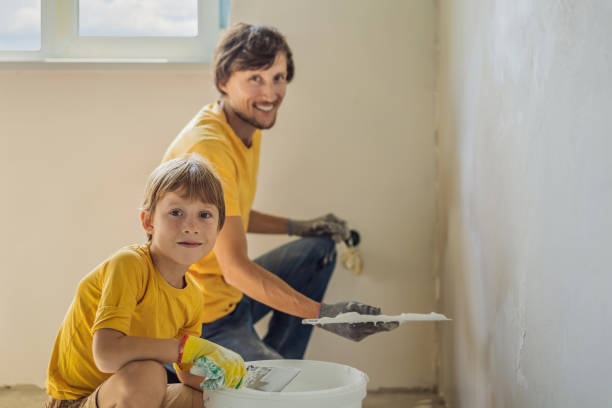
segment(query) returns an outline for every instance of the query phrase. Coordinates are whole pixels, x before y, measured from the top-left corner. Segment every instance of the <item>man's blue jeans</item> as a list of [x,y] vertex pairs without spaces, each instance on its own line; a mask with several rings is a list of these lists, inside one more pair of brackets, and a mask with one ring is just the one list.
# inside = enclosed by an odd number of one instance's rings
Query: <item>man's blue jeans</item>
[[[271,359],[302,359],[314,326],[303,325],[300,318],[280,312],[245,295],[231,314],[210,323],[203,324],[202,337],[237,352],[247,361]],[[316,301],[322,300],[336,263],[336,253],[334,241],[328,237],[309,237],[290,242],[263,255],[253,261],[278,276],[299,292]],[[271,311],[272,315],[266,336],[262,340],[252,326]]]

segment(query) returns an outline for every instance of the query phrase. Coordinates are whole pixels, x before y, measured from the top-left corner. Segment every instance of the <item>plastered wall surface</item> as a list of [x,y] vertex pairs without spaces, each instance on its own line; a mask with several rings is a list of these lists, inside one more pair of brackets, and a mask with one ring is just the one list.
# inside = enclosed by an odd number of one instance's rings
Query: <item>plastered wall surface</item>
[[611,267],[612,225],[612,129],[611,104],[612,5],[606,1],[568,1],[518,2],[473,0],[460,2],[440,1],[440,32],[438,142],[439,195],[438,208],[438,244],[442,285],[440,310],[454,319],[453,325],[441,325],[442,345],[440,387],[450,407],[552,407],[609,406],[612,395],[609,387],[612,337]]
[[[382,306],[390,314],[405,312],[427,313],[433,310],[434,186],[433,96],[434,82],[434,3],[427,2],[382,1],[244,1],[232,1],[232,20],[275,25],[286,34],[295,54],[296,74],[274,128],[264,134],[256,209],[296,217],[313,217],[331,211],[348,219],[362,234],[361,250],[365,261],[364,275],[357,278],[339,267],[325,298],[331,301],[355,299]],[[31,383],[42,385],[53,341],[80,278],[119,247],[145,239],[138,222],[138,209],[147,174],[157,165],[169,142],[202,105],[217,98],[208,72],[110,72],[102,70],[98,72],[68,71],[0,71],[0,173],[4,187],[0,213],[3,229],[0,262],[0,384]],[[354,344],[317,329],[307,353],[307,358],[342,362],[367,371],[371,388],[432,386],[435,382],[433,362],[433,323],[405,324],[396,331]],[[250,251],[254,256],[285,241],[275,237],[250,237]]]

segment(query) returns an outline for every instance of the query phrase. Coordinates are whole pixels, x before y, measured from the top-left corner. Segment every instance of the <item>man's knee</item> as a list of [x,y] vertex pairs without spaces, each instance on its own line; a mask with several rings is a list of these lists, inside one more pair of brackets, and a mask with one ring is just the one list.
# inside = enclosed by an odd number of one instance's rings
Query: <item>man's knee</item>
[[335,242],[329,236],[323,236],[319,237],[309,237],[301,239],[304,251],[311,254],[311,256],[315,256],[318,260],[319,266],[324,267],[329,266],[333,267],[335,265],[337,253],[336,252]]
[[317,236],[313,237],[302,238],[308,241],[313,247],[325,253],[335,252],[335,242],[331,237],[327,236]]
[[283,357],[276,351],[259,339],[253,340],[246,343],[242,349],[243,353],[243,357],[246,361],[269,360],[282,359]]
[[227,348],[236,352],[242,356],[245,361],[267,360],[274,359],[282,359],[282,356],[265,344],[257,334],[251,325],[242,325],[228,329],[222,339],[218,337],[210,339],[212,341],[222,345]]
[[118,406],[125,407],[160,407],[165,397],[167,381],[164,367],[160,363],[150,360],[143,361],[134,361],[129,363],[123,367],[115,374],[117,383],[116,391],[117,391]]

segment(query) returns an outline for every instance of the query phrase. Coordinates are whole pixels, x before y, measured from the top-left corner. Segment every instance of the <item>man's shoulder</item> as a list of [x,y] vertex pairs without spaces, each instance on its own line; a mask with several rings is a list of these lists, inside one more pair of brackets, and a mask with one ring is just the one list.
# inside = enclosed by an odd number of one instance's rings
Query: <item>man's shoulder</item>
[[217,140],[224,140],[229,136],[230,128],[223,111],[218,102],[203,107],[189,123],[181,133],[185,133],[185,131],[195,131],[200,134],[206,139]]
[[231,136],[231,129],[227,123],[224,115],[218,104],[210,104],[201,109],[185,127],[181,131],[169,147],[163,159],[165,161],[182,155],[189,152],[197,152],[201,154],[203,151],[213,149],[232,149]]

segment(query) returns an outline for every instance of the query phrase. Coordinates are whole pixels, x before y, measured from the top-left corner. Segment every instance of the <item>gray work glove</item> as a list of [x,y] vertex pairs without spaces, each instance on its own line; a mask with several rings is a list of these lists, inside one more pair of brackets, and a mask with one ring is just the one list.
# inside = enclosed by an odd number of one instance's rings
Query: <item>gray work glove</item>
[[288,235],[295,235],[304,237],[319,236],[323,236],[327,235],[332,237],[337,242],[350,238],[350,233],[347,227],[346,221],[343,220],[330,213],[326,215],[310,220],[301,221],[289,219],[287,221],[287,231]]
[[[400,322],[363,322],[359,323],[331,323],[319,325],[321,328],[341,336],[357,342],[370,335],[376,333],[383,331],[389,331],[398,327]],[[360,314],[374,315],[378,315],[382,312],[380,308],[356,302],[341,302],[331,305],[322,303],[319,313],[319,318],[326,317],[334,317],[339,314],[350,312],[356,312]]]

